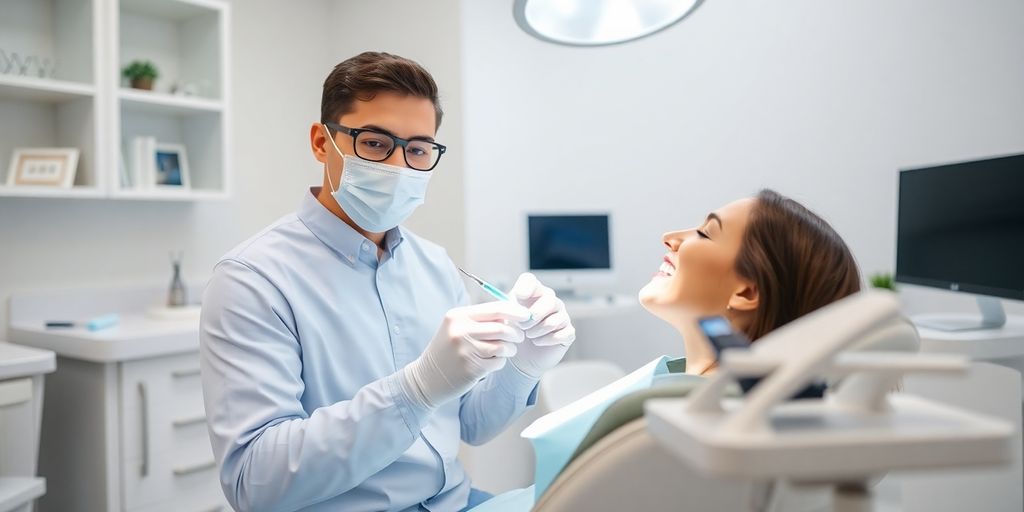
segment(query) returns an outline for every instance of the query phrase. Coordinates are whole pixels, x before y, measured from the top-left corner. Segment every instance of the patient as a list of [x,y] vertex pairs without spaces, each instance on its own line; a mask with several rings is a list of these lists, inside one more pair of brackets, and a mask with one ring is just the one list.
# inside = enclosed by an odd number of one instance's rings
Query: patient
[[639,293],[640,301],[647,310],[672,325],[682,334],[686,358],[670,362],[669,374],[656,379],[654,387],[634,392],[612,403],[576,446],[571,460],[623,423],[642,416],[643,401],[655,397],[682,396],[717,368],[717,356],[695,321],[700,316],[721,315],[754,342],[778,327],[860,290],[859,272],[851,252],[837,233],[823,220],[797,202],[766,188],[755,196],[730,203],[709,214],[701,224],[693,228],[666,233],[662,238],[669,251],[656,275]]
[[[555,467],[558,475],[585,451],[617,428],[641,416],[645,399],[659,397],[682,396],[715,369],[717,359],[713,349],[697,327],[696,318],[709,315],[722,315],[754,342],[773,330],[806,314],[859,291],[860,279],[855,261],[842,239],[825,221],[798,203],[771,190],[763,190],[755,196],[730,203],[709,214],[699,226],[662,235],[668,251],[658,272],[639,293],[640,301],[647,310],[674,326],[682,334],[686,355],[684,375],[676,373],[678,361],[669,361],[669,371],[673,373],[650,388],[634,391],[600,407],[605,407],[598,417],[583,415],[591,418],[583,431],[571,426],[550,438],[542,452],[534,442],[537,459],[558,459]],[[531,487],[507,492],[477,509],[489,512],[524,511],[534,507],[535,489]],[[535,504],[543,510],[550,496],[546,494]],[[543,481],[537,490],[544,491],[551,479]]]
[[658,272],[639,293],[640,301],[647,310],[677,328],[683,336],[686,358],[686,373],[704,375],[714,370],[717,361],[713,349],[699,332],[694,321],[696,316],[723,315],[739,330],[755,341],[777,328],[819,308],[859,291],[860,279],[857,266],[847,246],[829,224],[794,200],[767,189],[754,196],[730,203],[709,214],[701,224],[693,228],[666,233],[662,238],[668,251]]

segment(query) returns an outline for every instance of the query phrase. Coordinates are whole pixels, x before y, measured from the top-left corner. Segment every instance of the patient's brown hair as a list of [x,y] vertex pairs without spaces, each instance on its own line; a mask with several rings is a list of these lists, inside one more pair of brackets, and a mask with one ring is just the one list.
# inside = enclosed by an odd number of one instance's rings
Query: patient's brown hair
[[759,292],[759,304],[745,334],[753,341],[773,330],[817,309],[860,290],[860,276],[855,260],[845,243],[829,224],[799,203],[772,190],[766,189],[759,192],[752,210],[736,262],[736,269],[739,275],[754,282]]

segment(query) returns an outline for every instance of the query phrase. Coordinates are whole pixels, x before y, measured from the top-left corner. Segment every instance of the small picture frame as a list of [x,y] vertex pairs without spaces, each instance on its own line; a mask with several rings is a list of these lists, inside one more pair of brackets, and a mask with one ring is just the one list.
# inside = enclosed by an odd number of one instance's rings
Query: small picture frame
[[154,180],[153,185],[157,188],[186,190],[190,188],[190,181],[188,161],[184,145],[179,144],[157,143],[153,155],[154,169]]
[[72,188],[78,164],[79,152],[78,148],[16,148],[13,152],[8,171],[6,184],[13,187],[20,186],[37,186],[63,188]]

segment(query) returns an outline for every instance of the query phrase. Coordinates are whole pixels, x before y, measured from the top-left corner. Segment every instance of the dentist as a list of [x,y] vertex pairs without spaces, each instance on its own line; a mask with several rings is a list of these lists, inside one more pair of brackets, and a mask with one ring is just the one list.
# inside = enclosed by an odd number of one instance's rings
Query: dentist
[[460,441],[481,445],[498,434],[534,403],[537,383],[543,372],[557,364],[575,338],[575,330],[561,300],[529,273],[519,277],[510,294],[517,300],[470,305],[464,285],[446,251],[399,226],[422,203],[434,168],[447,148],[433,140],[442,117],[434,78],[414,61],[383,53],[363,53],[337,65],[324,82],[320,122],[310,126],[312,154],[325,165],[323,185],[305,192],[297,212],[283,217],[222,257],[204,294],[201,324],[201,365],[207,419],[222,488],[231,505],[239,510],[457,511],[477,504],[490,496],[472,488],[457,458]]

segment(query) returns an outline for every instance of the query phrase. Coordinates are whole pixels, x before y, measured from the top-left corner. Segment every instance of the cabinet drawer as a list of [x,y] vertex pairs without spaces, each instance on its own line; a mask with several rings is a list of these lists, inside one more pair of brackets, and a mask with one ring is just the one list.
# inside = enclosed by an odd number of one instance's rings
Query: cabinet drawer
[[182,454],[162,453],[154,455],[151,459],[148,473],[144,476],[138,471],[141,459],[130,460],[124,465],[123,480],[124,505],[128,509],[186,503],[195,503],[194,507],[176,506],[172,510],[203,509],[202,505],[213,505],[208,498],[222,496],[212,453],[196,453]]
[[0,408],[5,407],[12,407],[29,402],[32,398],[32,381],[28,378],[0,381]]
[[[148,399],[150,408],[160,413],[173,417],[188,416],[202,411],[202,385],[199,372],[199,363],[198,352],[180,355],[127,362],[120,364],[121,376],[120,394],[122,411],[131,411],[137,409],[144,399]],[[139,384],[144,386],[149,396],[144,398],[139,391]]]
[[[121,461],[136,460],[143,461],[143,456],[148,452],[151,457],[162,453],[181,454],[203,453],[212,456],[212,452],[205,417],[183,419],[181,424],[176,420],[168,418],[161,423],[150,425],[150,432],[143,432],[141,428],[130,429],[123,432],[121,456]],[[143,415],[139,414],[136,422],[141,423]]]

